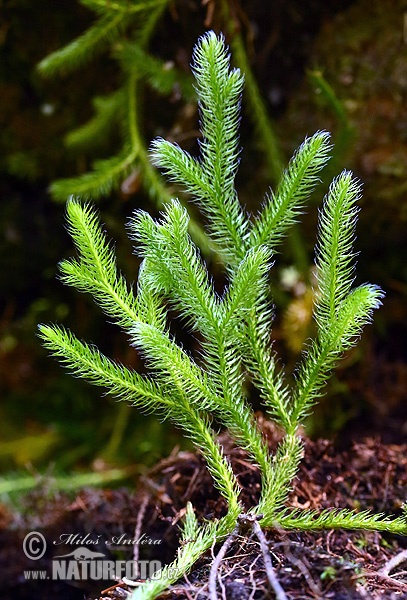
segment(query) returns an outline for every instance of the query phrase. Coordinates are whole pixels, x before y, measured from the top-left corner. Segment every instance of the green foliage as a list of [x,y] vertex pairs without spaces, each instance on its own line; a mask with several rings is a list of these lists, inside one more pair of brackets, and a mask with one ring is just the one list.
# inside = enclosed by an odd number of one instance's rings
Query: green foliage
[[[72,193],[95,199],[108,194],[119,186],[129,174],[138,168],[143,172],[142,181],[149,195],[162,201],[168,199],[167,192],[158,175],[149,163],[140,125],[139,97],[143,80],[147,80],[160,93],[169,93],[176,83],[181,82],[181,90],[191,96],[191,86],[186,78],[173,67],[169,69],[165,64],[147,53],[146,48],[158,20],[168,4],[168,0],[157,0],[129,2],[125,0],[110,2],[81,0],[82,4],[97,14],[97,19],[87,31],[66,46],[54,52],[39,63],[38,69],[44,76],[52,77],[76,70],[92,60],[97,55],[110,48],[120,65],[123,74],[121,87],[105,97],[94,99],[95,115],[88,123],[67,135],[66,144],[72,147],[95,148],[117,127],[122,133],[122,147],[117,153],[104,160],[95,161],[92,171],[75,177],[55,181],[49,189],[56,200],[65,201]],[[127,32],[131,40],[122,43]]]
[[10,497],[17,501],[22,492],[28,491],[42,487],[44,488],[44,493],[74,490],[89,486],[104,486],[111,485],[116,482],[126,480],[129,476],[134,474],[135,468],[112,468],[99,473],[74,474],[66,475],[56,474],[39,476],[38,474],[29,475],[25,472],[21,473],[9,473],[6,478],[3,477],[0,483],[0,495]]
[[350,152],[356,136],[356,131],[351,123],[344,103],[336,94],[334,90],[324,76],[323,72],[319,70],[312,70],[308,72],[308,78],[317,93],[314,98],[319,101],[319,104],[326,105],[332,114],[335,116],[337,129],[335,137],[335,153],[332,160],[329,171],[334,173],[336,168],[341,162]]
[[130,3],[126,0],[114,2],[80,0],[81,4],[98,14],[98,20],[83,34],[63,48],[54,52],[40,62],[38,68],[44,75],[49,76],[73,70],[89,61],[113,42],[121,37],[121,33],[132,23],[138,22],[138,36],[141,40],[147,36],[154,22],[167,3],[167,0],[153,0],[147,1],[137,0]]
[[[304,450],[299,429],[344,350],[353,346],[384,294],[378,287],[367,284],[352,289],[354,274],[354,235],[359,189],[351,174],[345,171],[332,184],[320,214],[316,252],[317,286],[314,313],[317,335],[306,349],[291,386],[287,383],[271,348],[271,309],[268,278],[272,254],[298,216],[329,156],[329,135],[320,131],[304,142],[288,166],[275,193],[268,194],[262,212],[250,219],[239,202],[234,183],[238,162],[238,123],[243,77],[238,70],[231,70],[223,39],[210,32],[202,38],[195,49],[193,68],[196,79],[202,129],[201,156],[198,161],[175,145],[158,138],[153,145],[153,161],[172,178],[185,185],[194,196],[208,222],[209,237],[224,258],[228,282],[222,295],[216,294],[208,269],[188,232],[188,211],[175,199],[165,205],[160,220],[155,221],[144,211],[136,211],[128,226],[141,264],[136,288],[128,286],[116,266],[114,254],[91,207],[71,198],[67,207],[69,229],[78,251],[78,258],[61,262],[62,280],[83,292],[90,292],[107,315],[126,331],[132,344],[144,358],[150,374],[144,376],[108,358],[61,327],[40,325],[40,334],[46,347],[73,373],[107,389],[111,393],[147,412],[152,411],[180,426],[204,456],[216,486],[228,504],[227,515],[217,522],[198,524],[189,506],[180,551],[172,567],[163,569],[162,578],[137,589],[132,598],[152,598],[193,565],[194,561],[220,537],[233,531],[242,508],[239,501],[239,484],[214,434],[218,423],[225,427],[261,472],[262,490],[259,504],[250,509],[264,527],[276,526],[290,529],[357,528],[407,533],[405,516],[394,519],[380,515],[346,510],[300,511],[287,507],[287,499]],[[260,390],[266,411],[286,432],[275,454],[271,455],[246,398],[246,381],[251,381]],[[196,357],[186,352],[170,333],[168,309],[179,316],[203,343]]]

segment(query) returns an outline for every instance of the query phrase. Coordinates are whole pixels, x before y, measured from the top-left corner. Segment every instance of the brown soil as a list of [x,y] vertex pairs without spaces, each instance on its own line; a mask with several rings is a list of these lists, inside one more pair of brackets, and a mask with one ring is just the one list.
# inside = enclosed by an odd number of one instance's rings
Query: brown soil
[[[154,559],[169,563],[174,556],[178,543],[178,523],[183,514],[187,501],[191,501],[199,518],[215,518],[224,514],[225,505],[214,488],[202,458],[194,453],[176,451],[144,477],[139,493],[133,493],[128,490],[81,490],[74,499],[63,496],[48,497],[45,488],[25,498],[22,514],[12,515],[4,506],[1,515],[0,543],[3,550],[0,556],[1,597],[5,600],[25,598],[71,600],[87,598],[124,598],[128,589],[124,583],[100,595],[102,590],[111,586],[113,582],[94,581],[91,588],[86,581],[80,588],[55,581],[28,582],[23,579],[24,570],[33,568],[33,562],[26,559],[22,551],[22,541],[26,533],[34,529],[43,533],[48,543],[48,550],[34,568],[50,570],[50,562],[54,555],[72,551],[72,546],[59,545],[57,553],[52,542],[60,540],[60,534],[73,533],[102,539],[100,546],[92,546],[92,550],[107,551],[102,541],[124,534],[131,540],[137,532],[162,542],[157,545],[138,545],[141,559]],[[324,598],[344,599],[369,598],[393,599],[407,597],[407,575],[402,562],[386,575],[381,571],[389,560],[407,547],[407,539],[395,535],[360,532],[332,531],[311,533],[270,531],[267,536],[274,567],[279,581],[289,599]],[[390,514],[400,514],[407,483],[407,445],[383,445],[378,439],[368,438],[339,453],[327,440],[307,441],[305,456],[290,499],[290,505],[302,508],[342,507],[373,510]],[[238,537],[219,569],[219,598],[237,600],[275,597],[268,585],[257,539],[252,536]],[[159,597],[180,600],[194,599],[201,600],[208,597],[208,577],[212,556],[209,552],[188,576]],[[221,440],[243,487],[243,502],[248,507],[257,501],[260,487],[257,470],[247,460],[243,451],[234,447],[225,435]],[[279,436],[270,423],[262,422],[272,447],[276,444]],[[120,559],[131,559],[134,551],[131,547]]]

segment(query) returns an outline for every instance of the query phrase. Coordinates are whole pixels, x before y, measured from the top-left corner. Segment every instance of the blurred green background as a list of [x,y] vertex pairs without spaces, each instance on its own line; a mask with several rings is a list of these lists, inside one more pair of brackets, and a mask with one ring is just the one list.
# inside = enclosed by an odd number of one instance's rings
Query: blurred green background
[[[328,388],[329,392],[309,424],[311,435],[337,436],[338,443],[346,443],[350,436],[379,435],[386,441],[402,441],[407,433],[406,255],[407,189],[407,40],[405,3],[398,0],[318,1],[225,1],[176,0],[165,2],[144,47],[148,55],[162,60],[188,81],[190,54],[199,35],[209,28],[224,31],[236,64],[248,67],[242,126],[242,163],[238,178],[241,200],[254,212],[270,184],[275,183],[279,169],[306,135],[320,129],[331,130],[336,147],[334,156],[300,229],[288,240],[282,256],[277,257],[273,279],[276,308],[275,345],[285,362],[293,366],[303,341],[313,332],[310,320],[313,251],[317,209],[330,179],[344,167],[353,169],[365,186],[356,248],[361,252],[356,280],[377,283],[387,292],[384,304],[356,350],[345,358]],[[132,40],[141,23],[132,24],[111,46],[72,72],[44,78],[35,65],[92,26],[96,15],[87,7],[97,2],[11,0],[0,3],[2,15],[0,27],[0,118],[1,122],[0,155],[0,289],[0,468],[9,480],[37,473],[92,472],[114,476],[113,467],[131,468],[140,471],[183,442],[172,428],[103,396],[103,392],[67,375],[42,349],[35,333],[38,322],[62,322],[80,336],[98,345],[105,353],[138,369],[140,362],[123,335],[107,323],[90,299],[62,286],[56,277],[58,260],[72,254],[72,246],[64,228],[64,205],[48,192],[51,182],[90,171],[94,158],[108,158],[120,150],[120,128],[97,140],[93,147],[67,148],[64,136],[93,117],[93,98],[111,94],[123,84],[123,73],[113,55],[122,42]],[[160,93],[144,79],[139,86],[137,116],[146,149],[156,135],[171,138],[192,151],[196,148],[197,107],[176,82]],[[138,270],[123,226],[135,207],[157,212],[157,193],[150,193],[140,163],[97,202],[110,237],[115,240],[120,266],[132,281]],[[263,130],[252,106],[258,92],[268,126]]]

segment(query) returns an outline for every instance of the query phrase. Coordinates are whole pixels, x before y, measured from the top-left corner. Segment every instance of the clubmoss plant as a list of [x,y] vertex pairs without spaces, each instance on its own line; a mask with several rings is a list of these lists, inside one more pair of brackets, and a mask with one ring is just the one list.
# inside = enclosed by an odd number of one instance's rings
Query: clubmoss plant
[[[305,140],[288,165],[275,192],[267,194],[261,212],[249,217],[239,202],[235,186],[240,151],[238,135],[240,103],[244,80],[240,70],[231,70],[223,38],[211,32],[202,37],[194,50],[193,65],[201,117],[200,159],[196,159],[177,146],[160,138],[152,143],[152,160],[170,179],[186,187],[206,218],[208,234],[224,262],[228,281],[222,296],[216,293],[208,271],[188,232],[189,214],[176,198],[166,204],[159,221],[142,211],[136,211],[129,224],[137,255],[142,260],[136,286],[129,286],[117,268],[114,253],[92,208],[73,197],[67,204],[68,227],[78,251],[78,258],[61,262],[62,281],[82,291],[91,293],[106,315],[124,329],[134,347],[144,358],[151,374],[141,375],[103,355],[98,349],[83,342],[59,325],[40,325],[40,334],[46,347],[76,375],[108,389],[110,393],[148,413],[152,411],[181,427],[205,458],[215,485],[228,504],[226,516],[211,522],[198,523],[192,507],[188,504],[179,553],[173,564],[162,571],[161,577],[136,589],[132,598],[153,598],[192,566],[196,560],[218,540],[231,533],[242,518],[258,519],[261,528],[302,529],[340,528],[378,530],[407,534],[407,519],[349,510],[300,510],[287,506],[287,499],[303,453],[301,425],[322,393],[329,375],[344,351],[354,346],[384,294],[379,287],[367,283],[353,288],[355,262],[354,243],[360,187],[350,172],[344,171],[332,182],[320,213],[316,253],[317,285],[314,310],[317,336],[307,345],[290,383],[271,346],[272,306],[270,300],[269,271],[281,240],[300,215],[330,154],[329,134],[320,131]],[[258,505],[245,510],[239,499],[239,484],[214,432],[221,423],[261,472],[262,490]],[[257,386],[268,414],[286,432],[275,454],[271,454],[245,395],[248,380]],[[202,343],[199,353],[194,357],[180,346],[169,331],[168,309],[179,316]]]

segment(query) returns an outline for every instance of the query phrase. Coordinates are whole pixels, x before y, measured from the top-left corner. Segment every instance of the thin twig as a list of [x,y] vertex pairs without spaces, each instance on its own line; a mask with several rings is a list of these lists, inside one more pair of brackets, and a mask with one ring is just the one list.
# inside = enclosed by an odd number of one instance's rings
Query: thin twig
[[238,525],[226,539],[212,563],[210,571],[209,580],[209,592],[210,600],[218,600],[216,588],[217,575],[221,562],[226,554],[231,545],[237,536],[239,531]]
[[249,568],[249,575],[250,581],[252,585],[252,590],[251,592],[248,600],[253,600],[256,592],[256,583],[254,577],[254,568],[256,563],[260,557],[258,554],[252,562]]
[[398,590],[402,591],[407,592],[407,584],[399,581],[390,576],[384,574],[379,571],[375,571],[363,570],[362,577],[371,577],[376,578],[386,583],[388,587],[392,587]]
[[316,583],[311,575],[310,571],[307,566],[303,560],[295,556],[288,550],[286,550],[286,556],[298,569],[302,574],[308,585],[315,597],[322,598],[322,593],[319,585]]
[[135,542],[133,546],[133,559],[135,563],[138,563],[139,557],[139,545],[138,541],[140,540],[141,534],[141,530],[146,510],[149,500],[148,494],[145,494],[141,503],[138,514],[134,534],[134,538]]
[[391,571],[400,564],[404,563],[402,562],[407,562],[407,549],[400,551],[396,556],[395,556],[386,562],[385,564],[379,572],[382,575],[388,576]]
[[259,542],[263,558],[267,579],[276,596],[276,600],[288,600],[288,599],[276,576],[271,560],[268,544],[265,536],[258,522],[262,515],[241,514],[238,518],[238,524],[231,534],[227,537],[221,548],[212,563],[209,578],[209,594],[210,600],[218,600],[216,587],[218,571],[221,563],[230,547],[242,529],[252,529]]
[[[311,575],[310,571],[304,561],[294,556],[290,550],[289,546],[289,542],[286,535],[284,531],[278,528],[280,533],[283,537],[283,541],[282,543],[286,557],[289,561],[297,567],[304,577],[311,591],[316,598],[322,598],[322,593],[319,585],[314,580]],[[290,544],[296,545],[300,545],[290,541]],[[305,550],[302,546],[303,552]]]
[[253,520],[252,525],[253,530],[259,541],[268,580],[274,592],[275,592],[276,600],[288,600],[288,599],[276,576],[271,560],[270,553],[267,540],[257,520]]

